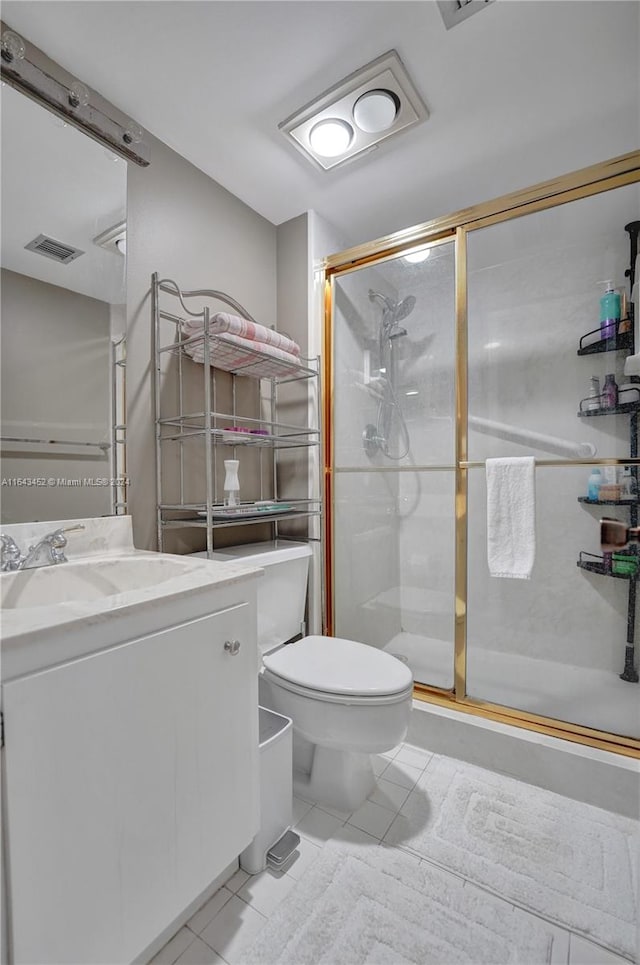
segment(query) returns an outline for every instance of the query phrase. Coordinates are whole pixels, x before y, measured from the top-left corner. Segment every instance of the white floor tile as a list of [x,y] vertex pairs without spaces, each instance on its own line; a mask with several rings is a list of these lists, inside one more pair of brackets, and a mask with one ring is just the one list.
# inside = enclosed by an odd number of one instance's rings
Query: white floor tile
[[182,954],[174,965],[224,965],[224,961],[218,954],[199,938],[195,938],[191,945]]
[[149,965],[173,965],[184,951],[192,944],[195,939],[194,933],[184,926],[173,937],[151,960]]
[[285,897],[296,883],[295,879],[287,874],[275,873],[270,869],[266,869],[265,871],[251,877],[238,892],[238,896],[253,908],[268,918],[274,910]]
[[314,806],[302,819],[296,826],[296,830],[302,835],[318,845],[322,846],[344,822],[340,819]]
[[217,891],[188,921],[187,925],[195,934],[200,935],[202,931],[232,897],[232,892],[225,886]]
[[292,817],[292,821],[294,825],[304,817],[304,816],[314,805],[310,802],[305,801],[301,798],[294,796],[293,798]]
[[242,869],[238,869],[232,877],[226,882],[224,887],[233,893],[237,893],[242,886],[247,880],[249,878],[249,874]]
[[413,839],[413,826],[407,817],[400,812],[394,818],[383,838],[383,842],[388,845],[397,847],[412,854],[416,854],[420,857],[423,857],[403,842]]
[[432,753],[411,745],[405,744],[395,757],[396,762],[408,764],[416,768],[424,769],[432,757]]
[[570,934],[569,965],[629,965],[627,960],[575,934]]
[[342,810],[323,804],[318,804],[315,806],[319,809],[324,811],[333,816],[342,820],[342,822],[346,822],[351,815],[352,811],[346,811]]
[[310,865],[312,865],[321,852],[321,848],[306,838],[301,837],[300,843],[294,853],[293,859],[286,865],[285,870],[288,875],[296,880],[300,879]]
[[395,812],[370,801],[366,801],[351,817],[348,823],[368,833],[381,840],[393,821],[395,816]]
[[266,922],[266,918],[253,908],[248,905],[237,896],[233,896],[205,929],[201,936],[202,940],[211,947],[231,965],[241,965],[243,958],[243,952],[254,939]]
[[405,788],[412,789],[423,773],[422,769],[406,763],[396,760],[392,760],[382,774],[382,778]]
[[376,790],[369,797],[370,801],[395,812],[399,811],[411,791],[406,788],[382,778],[378,780]]
[[349,824],[345,824],[332,836],[331,841],[343,842],[351,844],[367,846],[368,847],[379,847],[380,843],[379,839]]

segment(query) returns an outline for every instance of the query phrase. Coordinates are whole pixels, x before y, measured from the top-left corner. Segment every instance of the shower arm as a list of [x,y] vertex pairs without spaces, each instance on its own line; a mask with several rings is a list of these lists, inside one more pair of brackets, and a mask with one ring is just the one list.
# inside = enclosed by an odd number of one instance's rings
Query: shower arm
[[539,433],[508,424],[469,415],[468,420],[469,426],[481,432],[500,437],[506,440],[520,444],[529,444],[557,454],[582,458],[595,456],[597,451],[593,444],[586,442],[575,442],[550,435]]

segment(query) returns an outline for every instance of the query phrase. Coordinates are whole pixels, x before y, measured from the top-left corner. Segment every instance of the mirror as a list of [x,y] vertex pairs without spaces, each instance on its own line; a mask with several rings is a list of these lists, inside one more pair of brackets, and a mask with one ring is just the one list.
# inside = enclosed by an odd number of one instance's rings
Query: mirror
[[2,129],[1,312],[1,522],[8,523],[110,515],[126,511],[124,424],[126,197],[127,162],[11,87],[1,86]]

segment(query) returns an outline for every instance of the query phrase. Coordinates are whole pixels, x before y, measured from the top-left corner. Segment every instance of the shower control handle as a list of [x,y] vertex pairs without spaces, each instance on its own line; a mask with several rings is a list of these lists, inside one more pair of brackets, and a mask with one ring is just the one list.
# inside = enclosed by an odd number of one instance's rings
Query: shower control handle
[[239,651],[241,646],[240,641],[236,640],[230,641],[226,640],[224,644],[224,650],[233,656],[237,655]]

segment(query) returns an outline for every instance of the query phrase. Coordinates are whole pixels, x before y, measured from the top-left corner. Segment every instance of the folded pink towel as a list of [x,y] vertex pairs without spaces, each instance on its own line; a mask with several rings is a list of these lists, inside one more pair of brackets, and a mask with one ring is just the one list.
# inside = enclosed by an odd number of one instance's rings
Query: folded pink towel
[[[222,312],[211,315],[209,331],[212,335],[229,334],[273,346],[285,352],[296,356],[300,356],[300,346],[292,340],[278,332],[239,316]],[[184,332],[189,336],[197,334],[204,328],[202,322],[194,320],[189,320],[184,323]]]
[[[269,344],[240,337],[228,332],[211,342],[210,364],[214,367],[242,375],[267,378],[284,377],[293,373],[295,369],[300,367],[300,359],[295,355]],[[195,362],[204,363],[204,337],[184,346],[186,352]],[[262,357],[256,357],[258,351]]]

